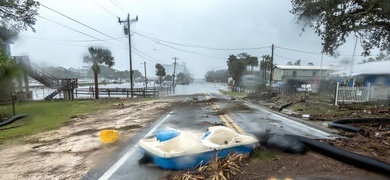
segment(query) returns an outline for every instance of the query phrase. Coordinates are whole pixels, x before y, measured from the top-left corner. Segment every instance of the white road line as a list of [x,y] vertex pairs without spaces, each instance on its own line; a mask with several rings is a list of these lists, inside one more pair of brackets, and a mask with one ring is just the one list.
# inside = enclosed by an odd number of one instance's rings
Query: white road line
[[[130,156],[132,156],[137,149],[138,148],[138,144],[136,144],[132,147],[131,147],[129,151],[125,154],[112,166],[98,179],[100,180],[105,180],[109,179]],[[155,132],[158,127],[169,118],[170,114],[169,114],[164,118],[148,132],[143,138],[144,138],[151,135],[154,131]]]
[[269,111],[267,111],[263,109],[258,108],[249,104],[248,105],[253,107],[251,108],[255,108],[264,112],[272,114],[272,115],[280,118],[283,119],[287,120],[291,122],[299,125],[303,125],[307,127],[307,128],[320,133],[320,134],[324,134],[323,135],[328,137],[332,135],[330,134],[325,132],[314,128],[309,126],[302,123],[300,123],[290,119],[284,117],[276,114]]

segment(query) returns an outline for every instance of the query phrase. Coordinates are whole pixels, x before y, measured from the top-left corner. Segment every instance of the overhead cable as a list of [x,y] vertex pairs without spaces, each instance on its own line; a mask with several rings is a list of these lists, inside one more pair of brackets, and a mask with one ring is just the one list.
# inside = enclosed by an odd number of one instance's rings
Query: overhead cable
[[132,31],[133,33],[146,38],[150,39],[159,43],[163,42],[166,43],[173,44],[179,46],[187,47],[200,48],[212,50],[255,50],[269,48],[272,46],[257,47],[239,48],[220,48],[210,47],[199,45],[189,45],[173,42],[160,39],[156,38],[141,34],[137,32]]
[[70,17],[55,10],[42,4],[39,4],[42,6],[60,15],[77,23],[94,31],[106,36],[119,42],[123,44],[125,44],[125,43],[118,40],[109,35],[106,34],[89,26],[74,19]]

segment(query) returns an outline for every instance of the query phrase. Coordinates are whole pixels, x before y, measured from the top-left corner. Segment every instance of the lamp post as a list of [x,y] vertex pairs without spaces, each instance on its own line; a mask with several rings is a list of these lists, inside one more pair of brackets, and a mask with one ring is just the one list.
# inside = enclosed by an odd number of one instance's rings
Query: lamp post
[[130,23],[131,24],[133,22],[138,21],[138,17],[137,15],[135,19],[130,19],[130,14],[128,14],[127,20],[123,21],[122,22],[118,16],[118,21],[121,25],[121,23],[125,23],[127,26],[128,27],[124,26],[124,31],[125,35],[128,35],[129,47],[129,52],[130,70],[130,80],[131,94],[131,98],[133,98],[133,78],[132,61],[131,44]]

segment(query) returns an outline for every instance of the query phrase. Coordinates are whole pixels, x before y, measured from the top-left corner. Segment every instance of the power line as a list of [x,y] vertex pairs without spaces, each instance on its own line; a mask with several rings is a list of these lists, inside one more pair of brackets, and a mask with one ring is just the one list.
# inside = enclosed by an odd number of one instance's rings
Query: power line
[[146,60],[152,63],[160,63],[158,62],[157,62],[144,56],[143,56],[136,52],[133,52],[133,53]]
[[[142,38],[143,41],[151,47],[152,47],[154,51],[157,51],[157,48],[147,41],[146,38]],[[161,48],[170,54],[172,55],[172,53],[171,53],[163,48]],[[164,55],[168,55],[170,58],[170,55],[166,54]]]
[[92,1],[102,9],[108,13],[109,14],[117,18],[119,16],[116,15],[111,11],[107,9],[103,6],[99,4],[99,3],[94,0]]
[[[25,38],[37,39],[39,40],[52,41],[67,42],[81,42],[79,43],[88,42],[92,42],[101,41],[99,40],[74,40],[58,39],[43,38],[33,37],[22,35],[18,35]],[[109,39],[102,39],[103,41],[107,41],[117,39],[122,39],[127,37],[117,37],[119,38]]]
[[143,52],[134,47],[131,48],[141,53],[150,58],[156,60],[154,61],[161,62],[161,63],[163,62],[159,60],[154,58]]
[[116,46],[113,44],[103,40],[90,35],[85,33],[72,28],[56,22],[46,18],[39,15],[36,15],[39,17],[53,23],[61,26],[74,31],[84,35],[100,41],[104,42],[108,44]]
[[118,1],[117,0],[113,0],[121,6],[121,7],[125,8],[125,6]]
[[111,36],[104,33],[89,26],[74,19],[68,16],[57,11],[42,4],[39,4],[42,6],[60,15],[77,23],[94,31],[106,36],[119,42],[123,44],[126,44],[112,37]]
[[228,58],[217,57],[209,56],[198,52],[186,50],[184,50],[174,47],[170,46],[166,44],[160,43],[161,45],[177,50],[183,52],[191,53],[200,55],[206,57],[216,59],[225,59],[225,60]]
[[146,38],[150,39],[159,43],[163,42],[176,45],[178,46],[189,47],[200,48],[212,50],[257,50],[262,49],[269,48],[272,46],[257,47],[239,48],[221,48],[209,47],[201,45],[189,45],[173,42],[159,39],[145,35],[138,33],[133,31],[133,33]]
[[119,2],[111,0],[110,1],[110,2],[125,12],[125,10],[117,4]]
[[311,54],[322,55],[322,53],[311,52],[307,51],[298,50],[287,48],[282,47],[278,46],[275,47],[277,48],[284,49],[285,50],[298,52],[302,53]]

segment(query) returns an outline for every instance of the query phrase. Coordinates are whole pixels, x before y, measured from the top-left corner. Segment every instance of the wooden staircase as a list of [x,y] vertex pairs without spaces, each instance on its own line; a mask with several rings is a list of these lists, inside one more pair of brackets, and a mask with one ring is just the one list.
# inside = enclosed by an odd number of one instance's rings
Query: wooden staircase
[[52,99],[63,91],[69,91],[69,90],[73,91],[78,86],[77,79],[78,78],[58,78],[46,73],[41,69],[35,66],[31,65],[29,60],[27,56],[15,56],[14,60],[18,67],[19,67],[27,73],[27,75],[41,83],[47,87],[51,88],[56,90],[44,98],[46,100],[50,100]]

